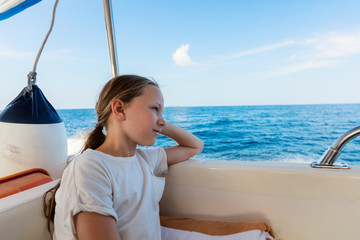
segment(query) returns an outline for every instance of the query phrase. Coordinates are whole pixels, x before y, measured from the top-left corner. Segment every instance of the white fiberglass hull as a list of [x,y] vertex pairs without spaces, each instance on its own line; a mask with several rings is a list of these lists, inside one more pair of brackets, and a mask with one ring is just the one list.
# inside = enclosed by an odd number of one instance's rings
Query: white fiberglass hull
[[160,207],[162,215],[190,217],[204,219],[236,221],[265,221],[272,227],[277,239],[287,240],[336,239],[359,239],[358,227],[360,226],[360,166],[353,166],[350,170],[312,169],[309,164],[262,162],[220,161],[215,160],[201,161],[191,160],[185,163],[181,163],[171,168],[167,177],[165,191]]
[[[211,219],[231,221],[265,221],[273,228],[277,239],[287,240],[322,239],[358,239],[358,233],[357,229],[360,224],[360,166],[354,166],[349,170],[313,169],[307,164],[260,162],[222,161],[212,160],[202,161],[191,160],[172,166],[169,170],[166,182],[165,192],[160,204],[161,214],[171,216],[191,217],[199,219]],[[39,239],[51,239],[46,229],[46,222],[42,210],[42,195],[45,190],[55,185],[56,181],[7,197],[0,200],[0,225],[1,239]]]

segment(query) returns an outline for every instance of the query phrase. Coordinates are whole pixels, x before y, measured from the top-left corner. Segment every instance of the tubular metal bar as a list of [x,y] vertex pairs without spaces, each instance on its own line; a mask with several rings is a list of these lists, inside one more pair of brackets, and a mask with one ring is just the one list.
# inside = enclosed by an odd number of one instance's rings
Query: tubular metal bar
[[116,77],[118,73],[117,56],[116,51],[116,47],[114,39],[113,21],[112,12],[112,8],[110,2],[110,0],[103,0],[104,14],[106,27],[108,44],[110,61],[111,73],[112,77]]
[[333,144],[332,148],[338,151],[339,151],[351,140],[356,137],[360,135],[360,127],[355,127],[344,134]]
[[344,134],[334,143],[332,147],[329,148],[327,152],[324,156],[320,163],[322,165],[333,165],[339,154],[342,148],[351,140],[357,136],[359,136],[360,134],[360,127],[355,127],[357,128],[354,128]]
[[333,146],[328,149],[324,154],[321,159],[320,162],[313,162],[311,166],[314,167],[345,168],[350,168],[345,164],[335,164],[335,161],[339,155],[343,147],[351,140],[356,137],[360,135],[360,127],[355,127],[344,134],[339,138],[336,141],[333,145]]

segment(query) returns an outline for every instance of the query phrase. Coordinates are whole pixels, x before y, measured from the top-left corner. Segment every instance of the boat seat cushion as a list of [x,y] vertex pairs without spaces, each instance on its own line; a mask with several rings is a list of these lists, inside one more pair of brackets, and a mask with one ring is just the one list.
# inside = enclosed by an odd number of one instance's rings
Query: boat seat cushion
[[0,179],[0,199],[20,192],[23,191],[36,187],[49,182],[55,180],[48,175],[47,175],[46,171],[41,169],[32,169],[22,172],[3,178]]
[[251,239],[271,240],[275,239],[274,234],[270,226],[263,222],[235,222],[213,221],[198,220],[190,218],[169,217],[161,216],[160,220],[162,228],[162,239],[181,240],[189,239],[206,240],[230,240],[235,239],[240,240]]

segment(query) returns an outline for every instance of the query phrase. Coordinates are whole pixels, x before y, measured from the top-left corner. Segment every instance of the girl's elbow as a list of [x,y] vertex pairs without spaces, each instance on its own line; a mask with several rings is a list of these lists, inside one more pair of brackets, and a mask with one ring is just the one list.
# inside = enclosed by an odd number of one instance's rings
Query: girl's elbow
[[204,147],[204,142],[200,140],[200,141],[197,148],[197,153],[195,154],[198,154],[202,152]]

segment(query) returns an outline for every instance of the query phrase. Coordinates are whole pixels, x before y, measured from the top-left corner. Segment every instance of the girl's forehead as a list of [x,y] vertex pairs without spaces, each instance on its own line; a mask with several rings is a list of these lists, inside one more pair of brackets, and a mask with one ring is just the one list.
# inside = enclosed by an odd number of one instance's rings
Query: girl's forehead
[[150,102],[153,104],[158,104],[162,106],[163,106],[164,102],[163,96],[160,89],[158,87],[151,85],[149,85],[144,88],[142,95],[141,94],[138,98],[138,100],[142,101],[141,100],[145,101]]
[[163,99],[163,96],[161,91],[158,87],[150,85],[148,86],[144,89],[144,93],[145,93],[149,96],[156,98],[159,98]]

